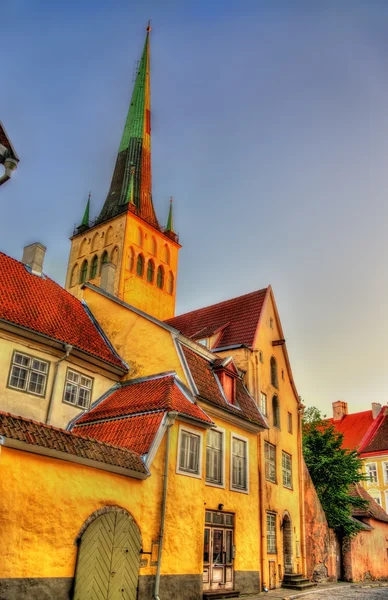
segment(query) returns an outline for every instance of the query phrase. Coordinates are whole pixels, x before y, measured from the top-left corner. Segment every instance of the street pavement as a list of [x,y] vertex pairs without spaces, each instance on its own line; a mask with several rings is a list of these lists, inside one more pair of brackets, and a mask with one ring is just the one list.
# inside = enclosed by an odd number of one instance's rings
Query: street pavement
[[271,600],[294,600],[298,599],[309,600],[388,600],[388,582],[384,583],[379,583],[350,584],[343,583],[333,584],[321,584],[317,587],[311,590],[304,592],[298,592],[294,590],[280,589],[272,590],[267,593],[262,592],[257,596],[241,596],[239,600],[264,600],[264,596]]

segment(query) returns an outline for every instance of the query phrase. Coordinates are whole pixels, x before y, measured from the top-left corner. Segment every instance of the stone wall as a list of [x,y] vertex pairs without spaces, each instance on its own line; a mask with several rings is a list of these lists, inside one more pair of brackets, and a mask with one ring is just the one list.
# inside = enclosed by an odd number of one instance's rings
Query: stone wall
[[353,582],[379,580],[388,580],[388,523],[382,522],[372,518],[364,521],[371,529],[359,532],[354,538],[344,540],[343,547],[344,580]]

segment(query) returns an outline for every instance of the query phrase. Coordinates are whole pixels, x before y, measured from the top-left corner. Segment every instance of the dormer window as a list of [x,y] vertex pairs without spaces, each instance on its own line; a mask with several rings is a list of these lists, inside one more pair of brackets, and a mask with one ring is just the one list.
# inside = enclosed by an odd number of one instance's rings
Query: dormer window
[[197,342],[198,343],[206,347],[207,348],[209,348],[210,342],[209,338],[204,338],[196,340]]
[[236,405],[236,378],[233,374],[229,374],[226,370],[220,370],[217,374],[220,382],[223,389],[224,394],[227,400],[230,404]]

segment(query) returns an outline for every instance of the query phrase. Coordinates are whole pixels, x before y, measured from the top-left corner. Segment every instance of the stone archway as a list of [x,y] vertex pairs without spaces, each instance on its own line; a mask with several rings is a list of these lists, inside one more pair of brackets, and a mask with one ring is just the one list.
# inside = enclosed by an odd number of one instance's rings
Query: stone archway
[[283,554],[284,573],[293,573],[293,563],[292,540],[292,525],[290,516],[288,512],[283,514],[282,527]]
[[106,507],[90,516],[82,528],[78,537],[79,547],[75,577],[74,600],[122,600],[136,600],[139,570],[141,545],[141,536],[138,527],[130,514],[126,511],[117,507]]

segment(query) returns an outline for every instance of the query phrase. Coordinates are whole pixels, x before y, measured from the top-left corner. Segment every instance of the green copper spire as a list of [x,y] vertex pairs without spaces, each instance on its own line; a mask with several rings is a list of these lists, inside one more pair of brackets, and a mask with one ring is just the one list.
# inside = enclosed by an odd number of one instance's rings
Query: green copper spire
[[170,204],[168,217],[166,229],[165,231],[168,232],[175,233],[173,225],[173,216],[172,207],[173,199],[171,196],[170,200]]
[[139,65],[129,108],[126,119],[110,188],[102,210],[98,218],[98,223],[112,218],[128,209],[128,204],[132,205],[131,211],[155,228],[160,230],[152,200],[151,149],[150,79],[150,24],[148,24],[145,42]]
[[88,227],[89,225],[90,205],[91,194],[89,191],[88,199],[84,214],[81,224],[81,226],[85,226]]

